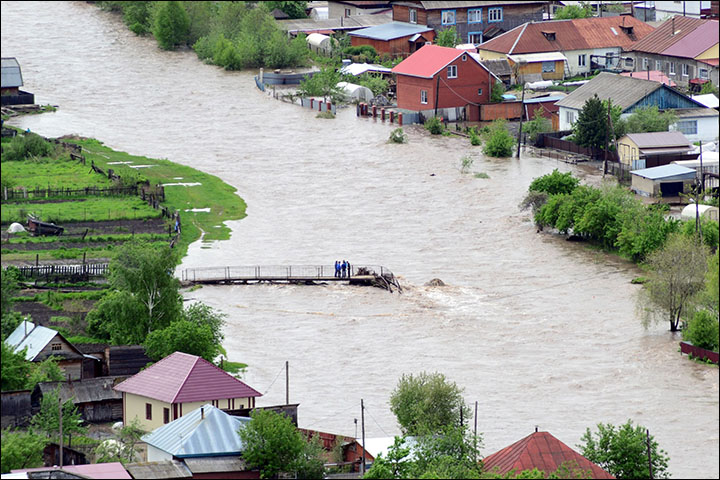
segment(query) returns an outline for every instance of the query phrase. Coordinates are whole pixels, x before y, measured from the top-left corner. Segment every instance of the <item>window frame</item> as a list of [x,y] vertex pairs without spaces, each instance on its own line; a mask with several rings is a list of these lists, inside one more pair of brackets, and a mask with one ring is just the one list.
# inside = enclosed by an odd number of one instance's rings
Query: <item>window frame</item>
[[[708,79],[709,81],[709,69],[704,68],[700,67],[698,73],[698,78],[703,79]],[[703,74],[704,71],[704,76]]]
[[146,420],[152,420],[152,404],[150,403],[145,403],[145,411],[146,409],[145,416]]
[[409,8],[408,11],[408,17],[409,23],[413,24],[417,24],[417,9],[415,8]]
[[483,89],[482,88],[478,88],[478,96],[482,96],[483,92]]
[[351,9],[349,8],[345,8],[344,11],[344,17],[347,18],[351,17]]
[[[488,23],[498,23],[503,21],[503,7],[488,7],[488,14],[487,12],[488,19]],[[492,19],[492,14],[494,13],[498,13],[499,11],[499,19]]]
[[582,66],[583,67],[587,66],[587,61],[586,63],[587,55],[588,54],[579,54],[578,57],[578,66]]
[[427,90],[420,90],[420,103],[423,104],[427,104],[428,102],[427,94]]
[[[475,45],[478,45],[482,43],[482,31],[469,31],[468,34],[468,43],[471,43]],[[476,35],[480,35],[480,42],[474,42],[472,37]]]
[[[471,8],[467,10],[467,19],[468,17],[467,23],[470,24],[475,24],[482,23],[482,8]],[[471,12],[475,13],[476,11],[478,15],[478,20],[470,21]]]
[[[456,10],[454,9],[447,9],[445,10],[441,10],[441,24],[444,25],[456,25],[457,23],[457,17]],[[447,13],[452,13],[452,22],[447,22],[445,17]]]
[[676,73],[675,62],[668,62],[668,75],[676,75]]
[[644,57],[643,59],[642,57],[642,70],[646,71],[650,69],[649,68],[650,63],[648,58]]
[[458,77],[458,72],[457,65],[448,65],[447,70],[447,78],[449,79],[453,79]]
[[695,120],[680,120],[676,122],[675,126],[675,130],[680,132],[686,135],[697,135],[698,131],[698,122],[695,118]]
[[688,77],[689,75],[689,65],[685,63],[682,63],[681,66],[681,73],[683,77]]
[[659,60],[655,60],[655,70],[658,71],[662,71],[662,62]]
[[61,351],[62,349],[62,343],[52,343],[51,346],[51,351]]
[[163,423],[166,424],[170,423],[170,409],[166,407],[164,408],[163,409]]
[[[555,73],[556,71],[556,62],[554,61],[543,61],[541,67],[541,73]],[[552,70],[546,69],[546,66],[548,66],[551,64],[552,66]]]

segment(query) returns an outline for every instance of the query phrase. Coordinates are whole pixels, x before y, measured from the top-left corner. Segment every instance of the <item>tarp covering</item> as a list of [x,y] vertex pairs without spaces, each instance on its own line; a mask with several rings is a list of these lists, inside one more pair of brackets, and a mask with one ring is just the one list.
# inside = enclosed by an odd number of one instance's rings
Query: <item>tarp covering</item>
[[338,87],[342,88],[345,94],[352,99],[365,102],[370,101],[374,96],[372,92],[369,88],[359,85],[346,82],[338,82]]

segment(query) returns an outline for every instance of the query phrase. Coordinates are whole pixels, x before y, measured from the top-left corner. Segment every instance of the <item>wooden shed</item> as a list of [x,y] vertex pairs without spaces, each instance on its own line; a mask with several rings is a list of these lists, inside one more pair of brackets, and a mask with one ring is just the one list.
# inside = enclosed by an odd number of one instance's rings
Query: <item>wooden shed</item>
[[85,422],[96,423],[110,422],[122,420],[123,415],[122,404],[122,394],[112,389],[113,387],[128,377],[124,376],[115,376],[113,377],[101,377],[69,382],[40,382],[32,392],[31,401],[33,412],[39,411],[43,396],[58,389],[60,399],[64,402],[71,399]]

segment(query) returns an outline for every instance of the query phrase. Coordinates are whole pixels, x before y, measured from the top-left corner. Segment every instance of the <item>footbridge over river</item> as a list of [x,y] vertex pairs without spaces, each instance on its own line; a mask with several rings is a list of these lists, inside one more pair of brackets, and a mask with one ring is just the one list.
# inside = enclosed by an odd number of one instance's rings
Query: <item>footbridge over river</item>
[[354,285],[372,286],[386,289],[391,292],[395,290],[402,293],[402,288],[393,273],[385,267],[379,266],[363,266],[351,265],[347,271],[336,275],[335,265],[292,265],[290,266],[235,266],[192,268],[184,269],[181,273],[181,281],[183,285],[188,286],[196,284],[255,284],[259,283],[282,284],[296,284],[317,285],[332,282],[339,282]]

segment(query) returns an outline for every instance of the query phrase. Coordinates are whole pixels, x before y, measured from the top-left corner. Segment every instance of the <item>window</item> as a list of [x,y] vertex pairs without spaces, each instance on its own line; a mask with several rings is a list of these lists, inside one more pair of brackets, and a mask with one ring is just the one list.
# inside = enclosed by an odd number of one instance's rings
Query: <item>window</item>
[[614,57],[616,57],[615,56],[614,52],[606,52],[606,66],[611,66],[615,65],[616,61]]
[[627,57],[624,59],[625,63],[625,67],[633,67],[634,63],[634,61],[632,58],[628,57]]
[[689,76],[689,65],[687,64],[682,64],[682,76],[686,77]]
[[417,22],[417,9],[411,8],[409,10],[409,23],[416,24]]
[[645,58],[643,58],[642,61],[642,69],[645,70],[649,70],[649,59]]
[[351,16],[351,9],[347,8],[345,10],[344,16],[347,17]]
[[450,78],[457,78],[457,66],[455,65],[449,65],[447,71],[447,77]]
[[425,90],[421,90],[421,102],[422,104],[426,104],[428,103],[427,98],[427,91]]
[[57,351],[62,350],[62,344],[60,343],[52,343],[51,346],[51,350],[53,351]]
[[483,41],[482,32],[469,32],[468,35],[468,43],[471,43],[477,45],[482,43]]
[[170,422],[170,412],[169,408],[164,408],[163,411],[163,420],[164,424],[166,424]]
[[545,73],[550,73],[555,72],[555,62],[553,61],[543,61],[542,64],[542,72]]
[[661,62],[660,60],[656,60],[655,63],[655,70],[660,71],[661,71]]
[[441,17],[442,25],[454,25],[456,22],[456,16],[455,18],[456,11],[454,10],[442,10]]
[[693,135],[697,134],[697,120],[686,120],[682,121],[678,121],[676,124],[676,130],[686,135]]
[[572,124],[574,121],[574,113],[571,111],[566,111],[566,121],[568,124]]
[[152,420],[152,406],[150,403],[146,403],[145,408],[146,406],[146,419],[148,420]]
[[668,62],[668,69],[669,75],[674,75],[676,74],[675,63],[673,62]]
[[702,79],[708,79],[708,69],[700,68],[699,71],[699,78]]
[[482,23],[482,9],[478,8],[479,9],[469,9],[467,13],[468,13],[468,23]]
[[461,58],[461,59],[463,62],[467,60],[467,55],[465,54],[463,54]]
[[503,19],[503,11],[502,7],[496,7],[492,8],[488,8],[488,22],[501,22]]
[[479,88],[478,91],[478,96],[481,96],[483,92],[482,88]]
[[578,55],[578,66],[586,66],[586,54],[581,54],[583,55]]

